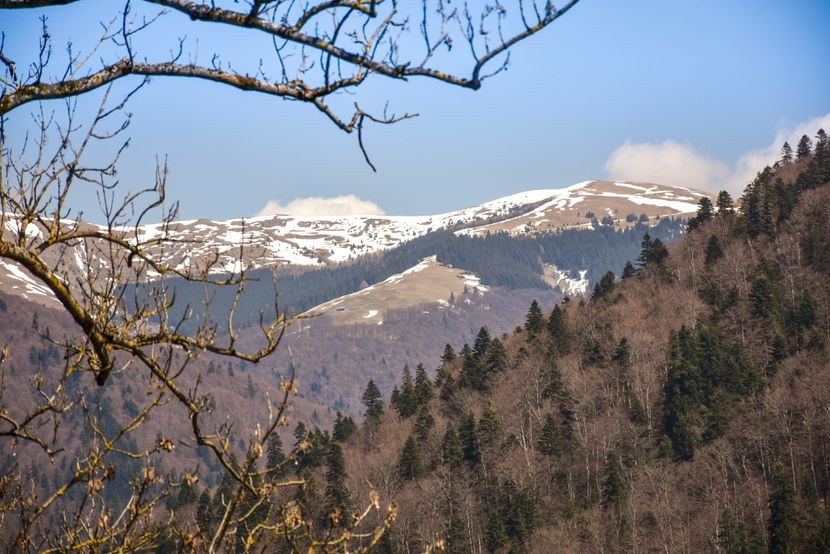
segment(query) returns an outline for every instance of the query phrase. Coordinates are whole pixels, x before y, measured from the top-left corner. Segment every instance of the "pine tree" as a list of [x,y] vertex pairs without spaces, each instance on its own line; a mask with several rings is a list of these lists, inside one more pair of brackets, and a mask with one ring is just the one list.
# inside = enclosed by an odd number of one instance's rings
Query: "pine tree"
[[768,523],[769,545],[769,554],[786,554],[800,552],[799,520],[794,489],[790,477],[780,462],[774,467],[772,487],[769,500],[770,514]]
[[714,216],[714,209],[712,201],[709,197],[704,196],[699,200],[698,207],[697,215],[696,216],[700,224],[703,224],[711,220]]
[[729,554],[742,554],[752,552],[743,523],[735,514],[731,509],[727,507],[722,512],[718,529],[717,544],[720,551]]
[[782,147],[781,154],[781,163],[788,163],[792,162],[793,158],[793,151],[789,143],[785,141]]
[[467,527],[462,512],[460,502],[458,501],[456,487],[451,480],[450,485],[448,503],[449,512],[448,517],[448,527],[446,541],[446,551],[449,554],[465,554],[470,552],[470,545],[468,539]]
[[450,363],[455,360],[456,356],[454,350],[450,344],[446,344],[441,359],[444,364]]
[[400,392],[397,386],[398,385],[394,385],[390,397],[390,406],[396,410],[399,410]]
[[366,409],[365,416],[369,418],[377,418],[383,413],[383,403],[382,396],[377,386],[374,381],[370,379],[362,396],[362,402]]
[[496,338],[491,341],[486,359],[484,361],[484,368],[485,379],[495,373],[505,370],[507,366],[507,353],[503,343],[500,339]]
[[721,215],[734,213],[734,203],[732,197],[727,191],[723,190],[718,193],[716,203],[717,209],[717,213]]
[[282,449],[282,442],[279,434],[275,431],[267,438],[266,455],[266,461],[267,465],[266,472],[269,481],[273,482],[278,480],[285,475],[285,456]]
[[414,427],[414,432],[420,441],[425,442],[429,435],[430,430],[434,427],[435,421],[427,405],[423,405],[419,409]]
[[562,440],[558,421],[554,414],[548,414],[545,419],[537,444],[539,452],[547,456],[553,456],[560,453],[562,445]]
[[627,338],[622,336],[615,350],[612,360],[624,369],[629,369],[631,365],[631,359],[630,346]]
[[477,362],[481,360],[486,356],[491,340],[489,330],[483,326],[480,329],[475,339],[472,352]]
[[204,489],[201,494],[197,503],[196,516],[196,524],[203,533],[207,534],[209,530],[212,517],[211,511],[212,505],[210,494],[207,489]]
[[462,420],[459,429],[459,438],[464,461],[472,465],[478,465],[481,461],[481,452],[479,440],[476,429],[475,417],[469,412]]
[[641,244],[641,252],[638,258],[638,264],[640,268],[646,267],[647,265],[652,264],[659,265],[668,256],[668,252],[665,246],[659,238],[652,240],[649,234],[646,231]]
[[416,409],[415,389],[411,372],[408,364],[405,364],[402,373],[402,383],[396,406],[397,411],[402,418],[407,418],[414,414]]
[[426,369],[420,362],[416,367],[414,394],[415,403],[416,407],[426,406],[434,395],[432,383],[429,378]]
[[612,271],[608,271],[603,276],[595,285],[591,300],[597,301],[605,298],[609,298],[615,287],[615,276]]
[[357,431],[357,426],[353,419],[349,416],[344,416],[341,412],[337,411],[332,433],[333,440],[343,443],[355,432]]
[[489,552],[495,552],[507,543],[508,539],[507,532],[501,514],[496,510],[492,510],[488,517],[485,539],[487,548]]
[[801,160],[805,158],[810,156],[812,152],[812,142],[807,135],[803,135],[799,141],[796,154],[797,156],[797,160]]
[[816,136],[816,141],[814,151],[817,157],[821,157],[827,153],[830,146],[828,143],[828,138],[827,134],[823,129],[819,129]]
[[409,436],[404,445],[399,458],[398,466],[401,477],[407,480],[414,480],[420,476],[422,469],[420,458],[420,451],[417,442],[413,436]]
[[398,549],[393,534],[392,529],[386,529],[385,531],[376,545],[372,550],[373,554],[398,554]]
[[544,329],[545,325],[544,315],[536,299],[534,299],[531,304],[529,311],[526,317],[525,330],[530,334],[538,334]]
[[493,445],[497,444],[501,433],[501,426],[492,407],[488,405],[488,406],[484,411],[481,418],[478,423],[478,434],[481,445]]
[[649,263],[657,265],[661,264],[668,255],[668,251],[665,246],[663,242],[658,238],[653,241],[651,245],[651,249],[649,255]]
[[548,321],[548,329],[551,335],[553,344],[558,354],[565,355],[570,352],[571,339],[571,335],[566,316],[558,303],[552,311]]
[[441,446],[441,459],[442,463],[452,468],[456,468],[460,466],[463,460],[463,454],[460,439],[452,427],[448,426],[443,438]]
[[706,247],[704,264],[708,267],[712,265],[717,260],[723,256],[723,251],[717,235],[712,235],[709,240]]
[[630,278],[636,275],[636,269],[629,259],[625,265],[622,274],[622,279]]
[[619,462],[615,456],[609,456],[606,464],[603,484],[602,499],[603,507],[619,509],[624,501],[625,495],[625,487]]
[[641,250],[637,260],[638,266],[641,268],[645,267],[648,264],[651,250],[652,248],[652,242],[650,234],[646,232],[643,237],[641,244]]
[[350,492],[346,486],[345,481],[347,476],[344,456],[340,444],[333,441],[329,446],[329,450],[327,458],[326,487],[325,492],[326,506],[330,516],[330,522],[332,526],[349,525],[351,518],[350,510],[351,506]]

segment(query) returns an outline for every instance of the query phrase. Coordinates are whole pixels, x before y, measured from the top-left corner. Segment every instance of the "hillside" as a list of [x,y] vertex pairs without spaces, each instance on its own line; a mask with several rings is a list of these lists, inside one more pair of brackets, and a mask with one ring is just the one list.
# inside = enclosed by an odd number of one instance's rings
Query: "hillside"
[[[594,181],[585,181],[563,189],[543,189],[523,192],[457,211],[427,216],[336,216],[300,217],[281,215],[222,221],[203,220],[175,221],[167,225],[151,224],[119,229],[123,239],[142,246],[158,264],[197,275],[206,270],[220,280],[223,274],[238,272],[243,266],[250,272],[263,269],[280,272],[288,279],[314,268],[335,268],[347,262],[378,255],[428,235],[453,233],[480,236],[508,229],[512,235],[569,229],[590,229],[604,225],[626,227],[637,221],[651,225],[663,218],[683,217],[693,211],[696,199],[705,193],[677,187]],[[87,276],[88,268],[106,267],[110,252],[87,240],[47,259],[68,282]],[[24,272],[8,261],[0,264],[0,288],[46,305],[50,295]],[[3,232],[10,235],[22,234],[34,244],[43,239],[44,229],[34,222],[22,230],[16,220],[7,218]],[[82,223],[79,228],[94,232],[95,225]],[[379,281],[407,268],[401,267],[382,276]],[[147,268],[145,277],[157,278],[159,274]],[[406,267],[411,267],[421,258],[439,253],[427,252]],[[520,220],[535,222],[515,228]],[[131,265],[128,259],[113,261],[118,264]],[[340,292],[314,303],[319,303],[344,293]],[[315,304],[300,307],[304,311]]]
[[[450,552],[492,551],[573,552],[627,551],[826,552],[830,547],[830,412],[823,408],[830,402],[830,150],[826,145],[810,158],[765,169],[746,189],[739,214],[730,211],[728,197],[721,197],[717,214],[703,205],[691,225],[692,231],[665,251],[645,239],[638,268],[619,282],[603,278],[589,300],[562,304],[545,314],[532,305],[522,330],[501,338],[482,330],[470,345],[447,347],[433,381],[423,368],[406,368],[392,397],[379,398],[368,385],[364,398],[368,418],[358,431],[316,435],[311,448],[344,450],[347,493],[336,498],[345,507],[375,490],[398,504],[397,520],[377,551],[406,552],[441,547]],[[297,473],[308,472],[320,483],[302,495],[305,516],[322,523],[333,500],[324,456],[301,462]]]

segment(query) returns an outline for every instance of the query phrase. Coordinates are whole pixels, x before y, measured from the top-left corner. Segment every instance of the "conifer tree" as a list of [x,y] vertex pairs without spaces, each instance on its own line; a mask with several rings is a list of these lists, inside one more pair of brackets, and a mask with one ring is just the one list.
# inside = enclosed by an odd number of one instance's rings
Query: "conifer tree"
[[398,466],[401,477],[407,480],[413,480],[419,477],[422,471],[420,456],[420,451],[417,442],[413,436],[409,436],[404,445],[399,458]]
[[551,335],[553,344],[559,355],[567,355],[570,351],[571,339],[571,335],[566,316],[558,303],[552,311],[548,321],[548,329]]
[[800,552],[799,538],[799,521],[795,495],[790,476],[779,461],[774,469],[772,487],[769,500],[770,514],[768,523],[769,545],[769,553],[774,554],[784,554]]
[[459,438],[464,461],[472,465],[478,465],[481,461],[481,452],[478,434],[477,433],[475,419],[471,412],[463,417],[459,427]]
[[711,220],[714,216],[714,208],[711,199],[705,196],[699,200],[698,207],[697,215],[696,216],[700,224],[706,223],[706,222]]
[[547,456],[552,456],[556,455],[561,451],[562,439],[558,421],[554,414],[548,414],[545,419],[537,444],[539,452]]
[[377,386],[374,381],[370,379],[362,396],[362,402],[366,409],[365,416],[368,418],[377,418],[383,413],[383,403],[382,396]]
[[428,376],[425,367],[420,363],[416,366],[415,383],[415,388],[414,393],[415,403],[417,407],[425,406],[434,397],[433,385]]
[[622,337],[616,347],[612,360],[624,369],[629,369],[631,365],[631,354],[629,342],[626,337]]
[[496,338],[491,341],[486,359],[484,362],[484,373],[486,378],[495,373],[505,370],[507,366],[507,353],[503,343],[500,339]]
[[797,160],[801,160],[811,155],[812,151],[812,142],[807,135],[803,135],[799,141],[796,152]]
[[723,251],[717,235],[712,235],[708,241],[705,253],[705,259],[704,263],[707,267],[712,265],[717,260],[723,256]]
[[330,523],[333,527],[350,524],[351,516],[350,512],[351,506],[350,493],[345,483],[346,477],[346,470],[345,461],[341,446],[338,442],[334,441],[329,446],[327,460],[326,483],[325,496],[327,509],[330,515]]
[[212,511],[212,503],[209,491],[205,488],[201,494],[197,503],[196,516],[196,524],[203,533],[207,534],[209,531],[212,518],[211,509]]
[[345,442],[353,433],[357,431],[357,426],[353,419],[349,416],[344,416],[341,412],[337,411],[332,433],[332,439],[341,443]]
[[446,344],[441,359],[444,364],[450,363],[455,360],[456,356],[453,348],[450,344]]
[[782,147],[781,154],[781,163],[788,163],[792,162],[793,158],[793,151],[789,143],[785,141]]
[[474,342],[472,352],[475,357],[476,361],[483,360],[487,353],[491,340],[489,330],[483,326],[479,331]]
[[723,511],[721,515],[718,531],[717,544],[720,551],[727,553],[734,553],[738,554],[752,552],[758,549],[752,549],[745,530],[743,523],[730,508],[726,507]]
[[668,252],[665,247],[665,246],[659,238],[652,240],[650,234],[646,232],[641,243],[641,251],[637,261],[640,268],[642,268],[650,264],[660,264],[668,256]]
[[375,554],[398,554],[398,549],[393,534],[392,529],[387,529],[383,534],[378,542],[372,552]]
[[285,456],[282,447],[282,440],[277,432],[273,432],[267,439],[266,454],[266,461],[267,465],[266,472],[268,479],[272,482],[279,480],[285,473]]
[[619,509],[624,501],[625,495],[625,487],[619,462],[616,456],[610,456],[606,462],[605,473],[603,483],[602,499],[603,507]]
[[488,517],[485,539],[487,548],[489,552],[496,552],[507,543],[508,539],[507,532],[503,521],[503,517],[498,510],[492,509]]
[[470,552],[470,546],[468,538],[467,527],[462,512],[455,484],[451,480],[449,491],[448,505],[449,511],[447,519],[448,525],[446,540],[446,552],[449,554],[465,554]]
[[411,371],[407,363],[405,364],[402,373],[402,383],[396,406],[397,411],[402,418],[407,418],[414,414],[416,409],[415,389]]
[[501,426],[492,407],[488,405],[482,414],[482,416],[478,423],[478,434],[481,445],[492,445],[497,444],[501,433]]
[[815,155],[819,158],[827,154],[830,144],[828,144],[828,138],[827,134],[824,129],[819,129],[816,136],[816,141],[814,151]]
[[544,316],[538,302],[534,299],[531,304],[526,318],[525,329],[528,333],[534,335],[541,332],[545,326]]
[[637,260],[639,268],[643,268],[648,264],[651,250],[652,248],[652,240],[650,234],[646,231],[641,242],[641,250]]
[[728,191],[723,190],[718,193],[716,203],[717,209],[717,213],[720,215],[734,213],[734,203],[732,198]]
[[426,441],[429,435],[430,430],[434,427],[435,421],[427,405],[423,405],[419,409],[414,427],[415,434],[420,441]]
[[622,274],[622,279],[627,279],[632,277],[636,275],[636,270],[634,266],[629,259],[625,264]]
[[604,298],[609,298],[615,287],[615,276],[612,271],[608,271],[603,276],[595,285],[591,300],[600,300]]
[[463,454],[461,444],[458,435],[451,426],[448,426],[443,438],[441,446],[441,462],[451,468],[456,468],[460,466],[463,460]]

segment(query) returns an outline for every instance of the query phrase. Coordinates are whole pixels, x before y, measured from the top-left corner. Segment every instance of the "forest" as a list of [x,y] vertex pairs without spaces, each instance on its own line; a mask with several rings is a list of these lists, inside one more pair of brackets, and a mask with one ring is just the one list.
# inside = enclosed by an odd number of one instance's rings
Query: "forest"
[[[820,131],[814,148],[801,148],[796,159],[785,145],[780,163],[763,170],[747,187],[736,209],[729,194],[721,193],[716,206],[703,200],[686,236],[661,251],[648,236],[642,240],[640,255],[620,281],[611,273],[598,281],[590,298],[564,302],[547,314],[533,301],[522,326],[510,335],[492,336],[483,326],[472,345],[447,345],[434,377],[425,366],[402,367],[400,383],[386,399],[372,380],[364,391],[365,420],[359,423],[339,413],[331,430],[296,426],[292,444],[272,441],[267,459],[278,471],[302,477],[306,485],[292,498],[311,525],[327,528],[350,527],[358,500],[372,494],[394,499],[396,517],[374,550],[383,553],[443,550],[449,552],[660,551],[675,552],[826,552],[830,547],[830,432],[828,350],[830,328],[830,152],[825,133]],[[215,505],[219,490],[190,500],[200,529],[212,526],[208,506]],[[250,513],[249,526],[267,515]]]
[[[552,264],[576,277],[582,269],[592,285],[610,268],[620,273],[626,260],[636,257],[643,235],[647,232],[656,239],[668,242],[682,235],[686,223],[681,219],[663,218],[650,227],[645,220],[632,227],[621,228],[596,222],[592,229],[568,229],[557,232],[513,236],[505,233],[476,236],[456,235],[452,229],[433,232],[409,241],[394,249],[333,266],[302,271],[294,269],[262,269],[250,271],[245,289],[236,304],[235,320],[240,328],[258,324],[262,307],[270,304],[278,291],[280,310],[296,314],[343,295],[349,294],[411,268],[425,257],[436,255],[439,262],[467,270],[479,276],[484,284],[512,289],[527,288],[550,289],[543,279],[543,263]],[[144,287],[164,287],[170,297],[175,295],[178,302],[169,309],[170,320],[178,321],[187,310],[196,314],[180,327],[185,332],[195,330],[202,322],[200,315],[206,298],[210,299],[211,316],[221,325],[235,300],[236,288],[209,285],[173,278]],[[147,294],[131,289],[124,295],[128,298],[137,296],[139,305]],[[273,306],[265,314],[266,322],[274,319]],[[213,278],[218,282],[227,276],[217,274]]]

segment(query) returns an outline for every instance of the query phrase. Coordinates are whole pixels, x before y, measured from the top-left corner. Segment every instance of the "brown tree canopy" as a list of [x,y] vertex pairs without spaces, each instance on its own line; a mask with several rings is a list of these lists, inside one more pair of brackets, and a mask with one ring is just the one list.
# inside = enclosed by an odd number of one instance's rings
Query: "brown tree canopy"
[[[257,409],[219,400],[212,364],[266,361],[294,319],[274,305],[275,319],[261,318],[258,337],[240,340],[231,308],[227,323],[220,326],[207,320],[193,333],[179,331],[188,316],[173,322],[168,314],[176,298],[162,283],[171,276],[203,284],[208,311],[211,286],[235,286],[241,295],[247,275],[242,263],[229,274],[218,258],[186,266],[161,262],[164,249],[180,240],[169,231],[178,210],[166,202],[167,162],[158,161],[155,182],[144,190],[127,192],[118,187],[118,162],[128,143],[128,100],[153,77],[188,77],[313,105],[343,131],[360,133],[366,121],[389,124],[412,116],[366,110],[345,95],[375,77],[404,81],[419,77],[474,90],[507,66],[510,47],[546,28],[578,2],[573,0],[559,7],[535,1],[493,2],[323,0],[319,1],[265,0],[195,2],[184,0],[113,1],[111,13],[101,14],[101,36],[86,50],[54,43],[48,27],[77,0],[0,0],[0,10],[42,8],[41,34],[32,38],[33,59],[20,60],[0,42],[0,261],[12,263],[51,294],[66,319],[31,324],[46,346],[62,350],[63,355],[30,355],[31,371],[14,373],[8,362],[22,359],[14,344],[0,344],[0,449],[14,457],[0,465],[0,542],[13,551],[136,551],[172,544],[212,552],[282,541],[294,550],[366,549],[377,543],[396,515],[394,505],[381,512],[377,493],[341,528],[320,533],[302,507],[280,491],[287,486],[306,485],[305,477],[270,480],[298,451],[279,461],[264,454],[288,418],[295,387],[293,368],[275,374],[273,395]],[[211,524],[172,516],[163,507],[166,498],[183,498],[198,484],[200,471],[169,459],[177,445],[206,455],[225,476],[213,499]],[[245,72],[223,56],[227,44],[204,45],[178,37],[199,26],[230,28],[270,39],[270,49],[250,56],[261,62]],[[97,191],[103,222],[85,223],[72,209],[73,193],[78,187]],[[100,89],[100,101],[90,120],[78,110],[78,96]],[[26,137],[7,135],[11,116],[30,118]],[[156,31],[162,19],[180,17],[175,38]],[[142,468],[126,477],[125,494],[111,491],[127,466]],[[133,88],[118,98],[112,83],[135,76]],[[162,221],[149,236],[139,228],[149,217]],[[156,58],[157,50],[173,45],[171,54]],[[65,469],[61,472],[44,471],[52,463]],[[40,466],[41,479],[30,471]]]

